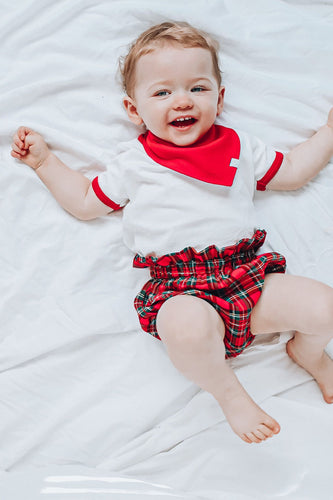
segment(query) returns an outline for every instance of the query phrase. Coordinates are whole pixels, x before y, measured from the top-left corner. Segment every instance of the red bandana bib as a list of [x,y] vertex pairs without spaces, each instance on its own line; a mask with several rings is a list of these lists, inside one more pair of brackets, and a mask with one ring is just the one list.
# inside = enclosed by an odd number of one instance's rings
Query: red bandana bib
[[158,138],[149,131],[139,136],[139,140],[142,144],[149,157],[159,164],[185,175],[208,183],[226,186],[232,186],[236,174],[238,161],[240,156],[240,141],[236,132],[232,129],[217,125],[213,125],[209,131],[198,141],[194,144],[184,147],[175,145],[171,143]]

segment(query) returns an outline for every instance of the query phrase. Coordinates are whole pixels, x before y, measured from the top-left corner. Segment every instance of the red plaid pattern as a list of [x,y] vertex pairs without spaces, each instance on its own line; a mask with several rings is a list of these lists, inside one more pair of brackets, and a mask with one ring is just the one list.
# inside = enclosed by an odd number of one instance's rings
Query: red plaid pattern
[[156,327],[156,319],[158,311],[164,302],[171,297],[181,294],[193,295],[209,302],[219,313],[225,324],[225,338],[226,358],[238,356],[255,338],[250,331],[250,315],[261,294],[264,282],[265,274],[275,272],[285,273],[286,264],[285,258],[276,252],[255,255],[266,239],[266,232],[262,230],[257,230],[252,238],[243,239],[238,244],[220,249],[213,245],[200,252],[188,247],[181,251],[160,257],[143,257],[137,254],[133,263],[134,267],[150,267],[151,278],[136,297],[134,303],[143,330],[160,339]]

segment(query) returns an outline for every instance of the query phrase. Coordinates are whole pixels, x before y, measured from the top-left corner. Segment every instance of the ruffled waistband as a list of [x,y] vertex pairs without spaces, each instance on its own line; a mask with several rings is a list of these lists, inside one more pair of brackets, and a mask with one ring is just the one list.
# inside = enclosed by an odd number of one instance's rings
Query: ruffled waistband
[[172,253],[159,257],[150,256],[144,257],[138,254],[134,257],[133,266],[139,268],[149,267],[151,272],[151,277],[162,278],[167,278],[174,275],[184,275],[199,274],[202,267],[202,272],[206,273],[215,269],[220,268],[235,261],[239,263],[245,262],[251,260],[264,242],[266,237],[266,231],[257,229],[252,238],[247,238],[240,240],[237,244],[224,247],[220,249],[214,245],[209,246],[200,252],[191,247],[187,247],[181,251]]

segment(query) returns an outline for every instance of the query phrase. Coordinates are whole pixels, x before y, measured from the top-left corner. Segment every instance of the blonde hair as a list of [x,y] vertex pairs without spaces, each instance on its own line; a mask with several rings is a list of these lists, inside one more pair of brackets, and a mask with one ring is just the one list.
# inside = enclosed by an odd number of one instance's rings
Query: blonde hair
[[164,22],[153,26],[145,31],[133,42],[127,55],[123,58],[121,58],[119,63],[122,80],[123,89],[128,96],[132,97],[133,92],[135,85],[135,77],[136,63],[140,57],[153,51],[156,47],[160,47],[167,43],[174,43],[179,44],[186,48],[199,47],[206,49],[211,53],[213,65],[213,71],[220,88],[222,80],[219,66],[218,53],[219,47],[218,42],[205,32],[197,29],[185,22]]

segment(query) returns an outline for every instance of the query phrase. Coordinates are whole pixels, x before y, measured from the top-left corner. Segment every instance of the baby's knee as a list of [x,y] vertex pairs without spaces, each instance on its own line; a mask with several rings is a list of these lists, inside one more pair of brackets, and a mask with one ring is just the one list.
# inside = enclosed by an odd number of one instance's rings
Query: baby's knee
[[169,299],[164,303],[159,312],[157,318],[157,329],[162,341],[179,347],[184,345],[193,347],[202,345],[204,343],[209,343],[210,339],[217,334],[224,336],[224,326],[220,317],[214,308],[205,300],[189,295],[179,295]]

